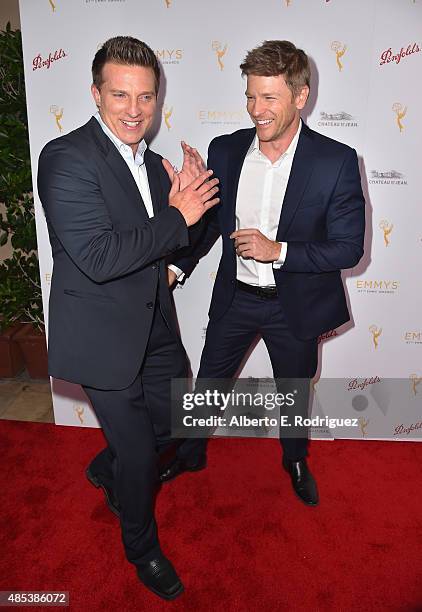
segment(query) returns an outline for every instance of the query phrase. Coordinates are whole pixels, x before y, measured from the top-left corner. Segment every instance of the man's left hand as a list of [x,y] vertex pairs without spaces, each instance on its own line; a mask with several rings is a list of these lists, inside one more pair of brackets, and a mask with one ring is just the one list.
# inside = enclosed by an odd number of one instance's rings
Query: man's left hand
[[257,229],[252,228],[250,229],[243,229],[233,232],[230,236],[235,242],[235,246],[237,255],[245,259],[253,259],[257,261],[265,263],[277,261],[279,259],[281,250],[281,243],[269,239]]
[[[183,141],[181,143],[183,154],[183,163],[181,171],[178,173],[180,180],[180,190],[183,190],[187,186],[201,174],[206,171],[206,166],[201,156],[196,149],[192,147]],[[163,165],[166,170],[171,182],[173,182],[174,175],[176,171],[175,169],[167,159],[162,160]]]

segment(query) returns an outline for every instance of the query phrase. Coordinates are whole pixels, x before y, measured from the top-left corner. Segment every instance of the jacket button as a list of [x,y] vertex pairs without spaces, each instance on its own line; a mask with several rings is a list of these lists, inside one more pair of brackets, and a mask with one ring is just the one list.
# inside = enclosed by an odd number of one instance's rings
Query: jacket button
[[154,305],[154,303],[152,302],[148,302],[146,305],[146,306],[148,309],[152,309]]
[[235,284],[235,280],[233,279],[229,282],[233,285]]

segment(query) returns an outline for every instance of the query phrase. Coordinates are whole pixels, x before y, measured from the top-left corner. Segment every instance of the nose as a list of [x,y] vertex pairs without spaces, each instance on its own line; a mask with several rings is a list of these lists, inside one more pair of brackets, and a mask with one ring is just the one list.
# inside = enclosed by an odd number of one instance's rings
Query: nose
[[252,103],[251,107],[250,112],[251,115],[256,118],[260,116],[264,110],[264,106],[261,100],[255,99]]
[[136,97],[134,97],[129,100],[127,112],[133,118],[135,118],[139,115],[141,111],[141,107],[140,103]]

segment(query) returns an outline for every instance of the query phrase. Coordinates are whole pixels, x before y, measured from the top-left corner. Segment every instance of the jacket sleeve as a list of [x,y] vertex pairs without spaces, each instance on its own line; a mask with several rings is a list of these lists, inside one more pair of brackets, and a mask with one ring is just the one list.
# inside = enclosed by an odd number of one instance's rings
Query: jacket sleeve
[[107,210],[95,170],[95,166],[87,162],[78,148],[60,138],[47,144],[40,155],[38,171],[38,191],[47,219],[63,248],[79,269],[95,282],[100,283],[115,279],[140,269],[151,263],[188,244],[188,231],[184,218],[176,208],[170,206],[151,219],[138,226],[120,231],[116,231]]
[[351,148],[341,167],[337,181],[327,209],[327,235],[326,240],[305,242],[293,241],[288,240],[287,255],[284,265],[279,269],[274,270],[275,275],[285,272],[321,273],[354,267],[362,257],[363,253],[365,222],[365,202],[361,186],[361,182],[356,152]]

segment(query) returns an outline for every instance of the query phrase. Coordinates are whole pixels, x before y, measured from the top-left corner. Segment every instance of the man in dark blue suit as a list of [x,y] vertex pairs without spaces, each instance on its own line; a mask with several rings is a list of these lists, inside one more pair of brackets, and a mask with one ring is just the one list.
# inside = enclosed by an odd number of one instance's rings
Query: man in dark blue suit
[[82,385],[102,426],[108,445],[90,464],[86,474],[91,482],[104,490],[110,509],[120,517],[123,541],[128,560],[135,564],[140,579],[153,592],[166,599],[175,599],[184,589],[172,565],[160,549],[153,509],[155,488],[158,483],[157,453],[170,442],[170,386],[172,378],[186,376],[186,355],[179,338],[168,286],[166,256],[189,243],[189,227],[195,225],[207,210],[216,203],[217,179],[211,179],[196,151],[183,144],[185,159],[181,173],[175,174],[171,185],[168,178],[169,162],[147,148],[144,137],[156,114],[160,70],[155,54],[145,43],[130,37],[116,37],[107,41],[96,53],[92,66],[93,84],[91,90],[99,112],[80,128],[47,144],[41,153],[38,172],[38,190],[45,211],[54,262],[49,307],[49,374]]
[[[186,256],[175,260],[172,281],[180,273],[190,274],[200,258],[205,254],[221,234],[223,242],[223,251],[215,283],[209,314],[210,318],[198,378],[203,379],[229,379],[233,377],[257,334],[261,335],[268,350],[275,378],[311,380],[317,369],[317,339],[319,335],[346,322],[349,316],[340,269],[354,267],[363,255],[364,221],[364,203],[356,152],[347,146],[314,132],[301,121],[300,114],[309,96],[310,70],[307,55],[288,41],[266,41],[259,47],[249,52],[241,66],[242,74],[247,76],[247,109],[255,127],[215,138],[210,144],[208,162],[220,179],[221,203],[212,213],[203,238]],[[289,472],[295,492],[307,505],[318,504],[318,489],[306,462],[308,439],[304,437],[281,437],[284,468]],[[177,457],[161,474],[162,481],[170,480],[183,471],[202,469],[206,461],[204,440],[186,440],[179,448]]]

